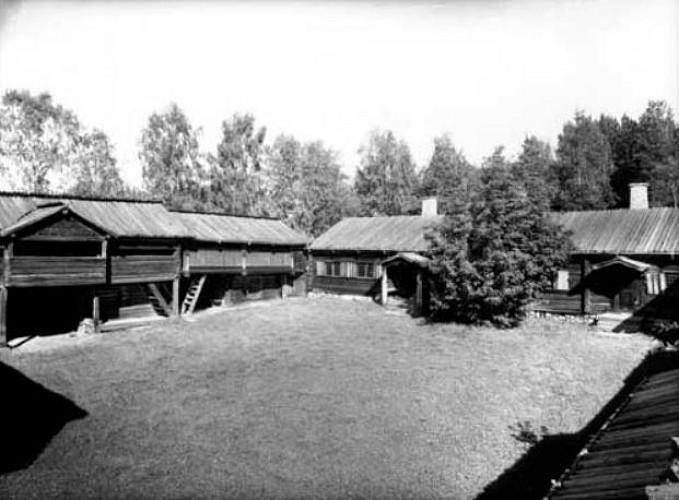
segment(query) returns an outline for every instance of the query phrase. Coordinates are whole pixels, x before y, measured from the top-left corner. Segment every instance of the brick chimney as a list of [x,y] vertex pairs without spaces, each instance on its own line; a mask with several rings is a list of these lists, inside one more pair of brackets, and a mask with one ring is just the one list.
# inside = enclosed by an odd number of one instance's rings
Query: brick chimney
[[645,209],[649,208],[648,197],[648,183],[639,182],[639,183],[629,183],[630,195],[630,202],[629,207],[631,210],[638,209]]
[[422,202],[422,208],[421,213],[422,217],[434,217],[438,215],[437,210],[437,200],[436,196],[431,198],[423,199]]

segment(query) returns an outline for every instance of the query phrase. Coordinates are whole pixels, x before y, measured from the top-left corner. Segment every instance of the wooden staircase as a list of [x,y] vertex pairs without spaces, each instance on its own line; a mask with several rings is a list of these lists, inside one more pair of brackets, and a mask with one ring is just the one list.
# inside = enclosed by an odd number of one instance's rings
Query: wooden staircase
[[171,307],[172,299],[168,302],[165,297],[167,296],[162,287],[153,283],[149,283],[147,286],[148,296],[150,303],[154,310],[159,315],[168,317],[172,315],[172,311]]
[[187,292],[182,303],[181,310],[181,315],[193,313],[199,298],[201,292],[207,277],[207,275],[201,275],[199,278],[193,277],[192,278]]

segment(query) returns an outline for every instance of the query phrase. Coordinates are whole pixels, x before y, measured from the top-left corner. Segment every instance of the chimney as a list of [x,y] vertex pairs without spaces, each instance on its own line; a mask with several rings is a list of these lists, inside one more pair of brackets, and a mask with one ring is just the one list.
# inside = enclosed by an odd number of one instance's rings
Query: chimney
[[649,209],[648,196],[648,183],[639,182],[641,183],[629,183],[630,195],[630,202],[629,207],[631,210],[640,209]]
[[423,199],[422,202],[422,208],[421,213],[422,217],[433,217],[437,216],[437,200],[436,196],[431,198]]

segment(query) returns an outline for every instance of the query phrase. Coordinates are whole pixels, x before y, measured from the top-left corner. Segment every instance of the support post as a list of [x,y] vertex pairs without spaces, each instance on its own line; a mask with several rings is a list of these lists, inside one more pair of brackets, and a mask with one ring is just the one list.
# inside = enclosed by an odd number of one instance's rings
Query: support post
[[172,315],[178,317],[180,314],[179,293],[180,283],[180,277],[178,274],[173,281],[172,294]]
[[1,286],[0,289],[0,346],[7,346],[7,316],[8,288],[5,286]]
[[[582,289],[581,302],[581,310],[583,314],[589,314],[591,311],[591,290],[586,287]],[[591,271],[591,264],[589,259],[583,259],[581,266],[581,281],[585,279],[589,275]]]
[[94,294],[93,301],[93,327],[94,333],[99,333],[100,329],[100,301],[98,296]]
[[422,278],[423,270],[419,269],[416,276],[416,282],[415,305],[415,313],[418,317],[422,314],[423,306],[423,276]]
[[382,305],[386,305],[388,297],[388,284],[387,267],[383,265],[381,280],[381,288],[380,286],[381,294],[380,301]]

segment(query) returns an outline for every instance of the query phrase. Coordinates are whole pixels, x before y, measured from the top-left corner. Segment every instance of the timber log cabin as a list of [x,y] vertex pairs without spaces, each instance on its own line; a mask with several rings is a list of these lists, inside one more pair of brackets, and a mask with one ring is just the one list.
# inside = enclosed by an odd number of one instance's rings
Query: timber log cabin
[[309,247],[312,260],[312,290],[340,294],[369,296],[379,299],[383,304],[387,302],[389,294],[397,295],[412,301],[412,311],[417,314],[422,313],[427,301],[424,284],[428,261],[424,254],[429,250],[425,235],[427,230],[441,221],[443,217],[437,214],[437,203],[435,198],[423,200],[421,215],[405,216],[351,217],[342,220],[316,239]]
[[679,208],[648,208],[647,185],[643,183],[630,184],[630,209],[554,213],[549,215],[570,233],[574,248],[567,268],[556,271],[553,288],[531,306],[534,311],[545,313],[599,315],[603,313],[619,313],[619,324],[613,326],[619,331],[646,331],[665,323],[679,321],[679,309],[676,305],[679,298]]
[[[550,217],[570,233],[574,248],[567,268],[555,270],[552,289],[531,304],[531,309],[539,314],[584,315],[609,315],[614,324],[609,325],[617,331],[646,331],[679,321],[679,234],[679,208],[649,208],[646,183],[630,184],[630,209],[550,213]],[[423,216],[357,217],[344,219],[315,240],[309,248],[313,262],[313,290],[342,294],[367,295],[385,301],[390,292],[413,298],[416,313],[426,306],[427,291],[422,282],[428,268],[426,230],[442,219],[436,213],[436,200],[423,200]]]
[[303,282],[305,238],[275,219],[172,212],[156,201],[15,193],[0,193],[0,244],[2,255],[0,273],[0,345],[6,344],[9,338],[31,334],[75,330],[84,318],[92,318],[94,326],[111,319],[151,314],[170,316],[193,311],[200,300],[204,303],[229,303],[304,292]]

